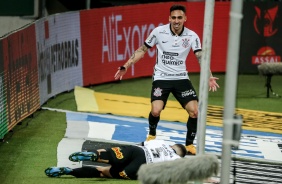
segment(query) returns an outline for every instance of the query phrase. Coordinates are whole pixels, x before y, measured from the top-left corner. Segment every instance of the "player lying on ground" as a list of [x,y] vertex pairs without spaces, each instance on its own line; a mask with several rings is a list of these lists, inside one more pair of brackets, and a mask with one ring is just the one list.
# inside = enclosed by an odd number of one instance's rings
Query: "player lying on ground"
[[70,175],[74,176],[78,178],[89,178],[98,177],[107,178],[128,179],[137,180],[137,173],[141,165],[146,163],[148,164],[161,162],[170,161],[184,157],[186,154],[186,149],[184,145],[180,144],[169,145],[168,143],[162,140],[152,140],[143,142],[141,146],[131,145],[122,146],[103,149],[100,149],[93,152],[75,152],[69,156],[69,160],[74,162],[85,161],[101,162],[102,163],[110,164],[110,166],[98,167],[84,167],[72,169],[67,167],[50,167],[45,170],[45,174],[50,177],[58,177],[62,175]]

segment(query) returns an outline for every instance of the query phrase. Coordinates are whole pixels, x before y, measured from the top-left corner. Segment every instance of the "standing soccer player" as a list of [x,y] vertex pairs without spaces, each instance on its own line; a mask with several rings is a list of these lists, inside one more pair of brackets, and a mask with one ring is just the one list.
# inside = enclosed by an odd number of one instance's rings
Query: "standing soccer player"
[[[143,45],[136,50],[131,57],[123,66],[119,67],[117,72],[115,75],[115,79],[122,79],[122,77],[126,72],[129,67],[141,59],[150,47],[151,48],[156,45],[157,51],[156,63],[154,67],[153,80],[151,94],[151,110],[148,117],[149,125],[149,134],[146,140],[148,141],[156,138],[156,130],[160,117],[161,112],[165,107],[169,94],[172,93],[177,100],[188,113],[189,117],[187,121],[186,148],[190,154],[196,154],[196,149],[193,143],[196,135],[197,129],[198,103],[198,98],[195,90],[189,78],[186,68],[186,59],[192,47],[192,49],[201,66],[201,59],[202,53],[200,40],[197,34],[193,31],[185,27],[184,24],[187,20],[186,13],[186,7],[182,5],[173,5],[170,9],[169,23],[165,25],[157,27],[153,30],[145,41]],[[216,81],[218,78],[214,77],[210,71],[209,87],[211,91],[216,91],[219,86]]]

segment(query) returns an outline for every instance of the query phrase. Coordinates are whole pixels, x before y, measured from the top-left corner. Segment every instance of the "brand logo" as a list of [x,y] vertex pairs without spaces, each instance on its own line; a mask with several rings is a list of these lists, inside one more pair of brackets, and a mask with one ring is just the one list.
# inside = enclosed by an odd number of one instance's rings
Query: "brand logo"
[[179,56],[179,54],[177,53],[167,52],[163,52],[163,55],[161,56],[162,58],[162,60],[161,60],[164,65],[168,64],[169,65],[181,65],[185,62],[181,60],[177,60],[174,56]]
[[154,35],[150,38],[148,38],[148,43],[150,44],[153,40],[153,39],[157,37]]
[[191,88],[190,90],[182,92],[182,97],[191,96],[191,95],[195,95],[195,90],[194,92]]
[[114,152],[116,156],[117,159],[123,159],[124,157],[122,153],[120,148],[118,147],[115,147],[111,148]]
[[278,29],[274,27],[274,22],[277,14],[278,8],[278,6],[276,6],[270,9],[265,10],[261,10],[259,7],[255,6],[256,14],[254,20],[254,25],[255,31],[259,34],[264,36],[265,37],[269,37],[274,35],[278,30]]
[[[126,58],[130,58],[133,52],[137,49],[134,44],[135,42],[140,43],[144,43],[144,40],[148,37],[150,32],[156,27],[154,24],[148,24],[128,26],[121,26],[124,25],[129,25],[123,23],[123,18],[122,14],[111,14],[108,16],[103,16],[102,21],[101,19],[102,25],[102,46],[101,44],[102,52],[102,56],[101,61],[102,63],[109,62],[113,62],[126,60]],[[148,50],[149,57],[155,57],[155,50]],[[152,42],[155,37],[154,35],[146,40]],[[134,76],[134,71],[132,67],[133,74]]]
[[195,40],[196,44],[195,48],[199,48],[200,47],[199,44],[199,39],[198,38]]
[[158,86],[158,88],[155,88],[154,91],[153,95],[157,97],[161,96],[162,94],[162,88],[161,90]]
[[[162,59],[162,63],[165,65],[173,65],[178,66],[179,65],[183,65],[184,61],[180,60],[175,60],[169,59],[171,60],[166,59]],[[167,55],[166,58],[168,57]]]
[[161,34],[170,34],[168,33],[164,30],[159,32]]
[[281,62],[281,57],[276,55],[276,54],[273,48],[269,47],[270,46],[267,46],[260,48],[258,51],[256,56],[252,56],[252,64],[271,63],[280,62]]
[[38,58],[38,62],[40,67],[39,73],[40,79],[40,81],[45,81],[49,74],[55,73],[58,71],[62,71],[67,69],[77,67],[79,64],[79,47],[80,47],[78,39],[74,39],[72,40],[68,40],[56,43],[52,45],[46,46],[42,43],[38,45],[39,54]]
[[167,43],[169,41],[162,41],[162,43]]
[[183,43],[182,46],[185,48],[189,47],[189,39],[185,38],[186,39],[182,39]]
[[188,74],[185,72],[181,73],[174,74],[168,73],[161,73],[161,76],[185,76]]

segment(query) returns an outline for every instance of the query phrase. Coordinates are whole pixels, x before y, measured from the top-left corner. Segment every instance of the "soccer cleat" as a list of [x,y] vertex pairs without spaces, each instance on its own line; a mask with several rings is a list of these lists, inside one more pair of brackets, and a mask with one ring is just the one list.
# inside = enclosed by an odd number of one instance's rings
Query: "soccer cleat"
[[49,177],[60,177],[61,175],[65,175],[69,174],[72,170],[71,168],[65,167],[50,167],[45,170],[45,174]]
[[188,154],[196,155],[196,149],[194,145],[192,144],[185,146]]
[[148,141],[156,139],[156,136],[151,135],[147,135],[149,136],[146,138],[146,141]]
[[74,162],[87,161],[95,161],[93,162],[97,161],[98,157],[98,155],[96,153],[92,152],[76,152],[74,153],[69,156],[69,160]]

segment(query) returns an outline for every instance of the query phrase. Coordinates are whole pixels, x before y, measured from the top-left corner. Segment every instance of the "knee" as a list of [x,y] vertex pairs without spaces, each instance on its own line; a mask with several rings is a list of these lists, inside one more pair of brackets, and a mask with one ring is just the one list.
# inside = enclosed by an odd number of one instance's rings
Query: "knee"
[[161,110],[157,108],[152,108],[151,110],[151,114],[155,117],[159,117],[161,113]]
[[193,118],[197,118],[198,116],[198,105],[197,101],[193,100],[194,101],[191,101],[185,105],[185,108],[189,115],[189,117]]
[[151,112],[152,116],[157,117],[159,117],[161,113],[162,109],[163,111],[164,106],[164,102],[160,100],[156,100],[152,102],[151,105]]
[[97,167],[97,169],[100,173],[100,177],[105,178],[112,178],[112,175],[110,173],[110,167]]
[[188,111],[189,117],[193,118],[197,118],[198,116],[198,111],[199,110],[195,109],[192,111]]

